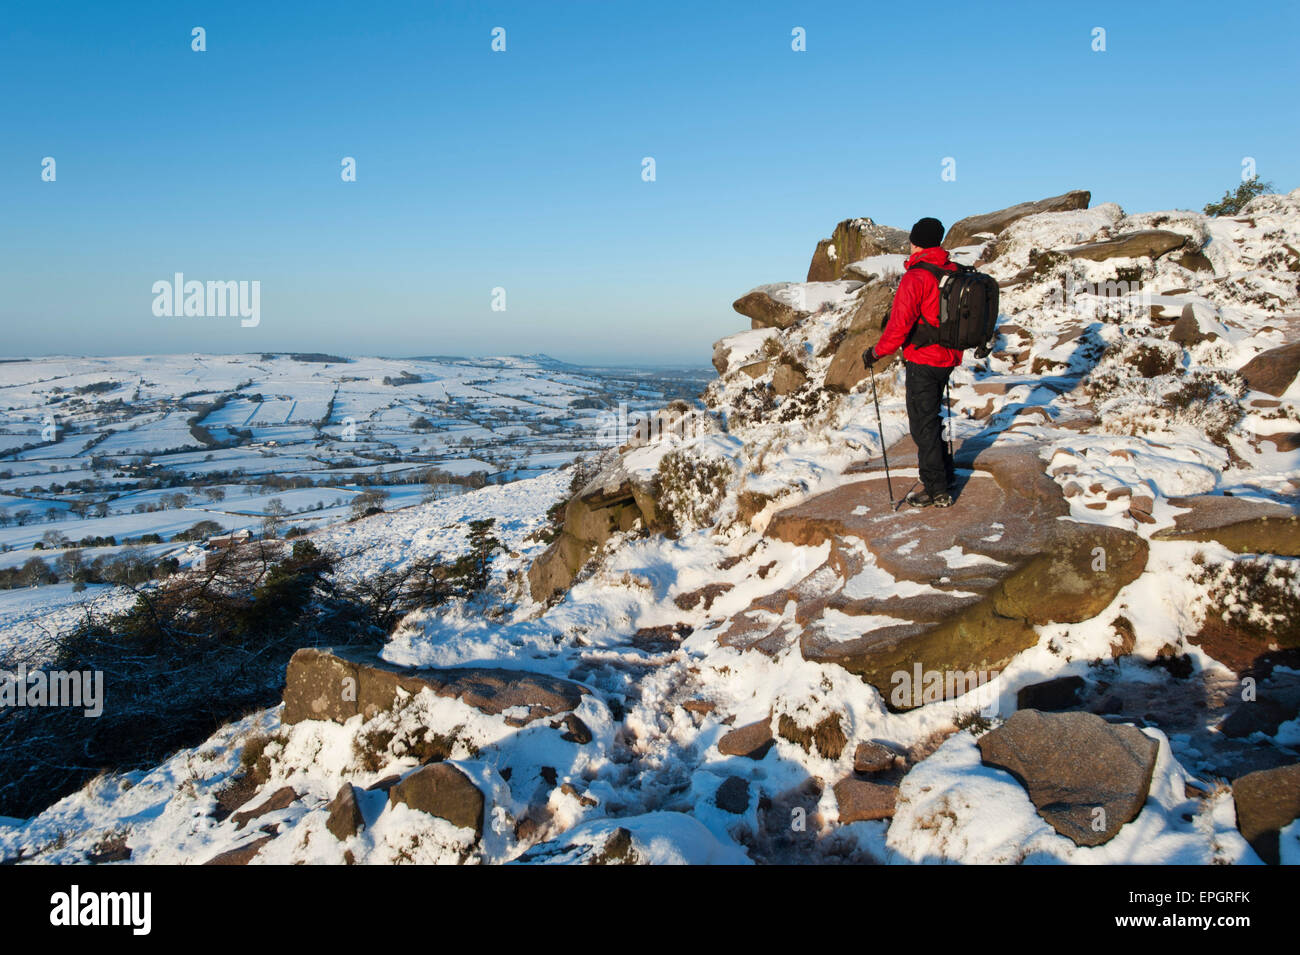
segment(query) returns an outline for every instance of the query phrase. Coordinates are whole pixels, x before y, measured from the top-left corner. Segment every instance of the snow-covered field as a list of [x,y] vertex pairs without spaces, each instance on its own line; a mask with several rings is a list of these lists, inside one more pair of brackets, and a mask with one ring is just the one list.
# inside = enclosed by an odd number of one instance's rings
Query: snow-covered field
[[[110,559],[123,547],[144,545],[153,559],[183,554],[190,543],[175,538],[203,521],[217,525],[199,536],[245,529],[259,533],[269,511],[283,515],[283,529],[315,530],[348,519],[352,500],[369,488],[385,494],[385,509],[401,508],[478,484],[548,472],[608,443],[600,431],[622,405],[635,415],[682,394],[696,395],[708,376],[702,370],[584,369],[541,356],[476,359],[339,359],[310,355],[179,355],[108,358],[46,358],[0,362],[0,570],[42,561],[54,571],[68,544],[83,542],[82,553]],[[441,483],[434,471],[462,480]],[[39,606],[39,594],[30,594],[26,603]]]

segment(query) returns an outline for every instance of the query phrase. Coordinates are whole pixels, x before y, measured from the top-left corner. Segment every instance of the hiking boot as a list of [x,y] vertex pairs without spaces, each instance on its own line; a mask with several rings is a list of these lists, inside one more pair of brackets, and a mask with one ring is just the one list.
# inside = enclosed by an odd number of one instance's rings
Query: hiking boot
[[906,501],[914,507],[947,507],[952,505],[953,499],[947,491],[932,496],[928,491],[918,491],[907,494]]

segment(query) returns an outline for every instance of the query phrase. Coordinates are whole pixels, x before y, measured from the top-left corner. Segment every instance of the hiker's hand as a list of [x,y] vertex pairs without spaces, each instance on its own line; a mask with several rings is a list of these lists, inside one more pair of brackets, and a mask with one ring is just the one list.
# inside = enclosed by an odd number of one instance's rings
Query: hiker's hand
[[869,348],[864,351],[862,356],[864,365],[867,368],[871,368],[878,359],[874,352],[874,348]]

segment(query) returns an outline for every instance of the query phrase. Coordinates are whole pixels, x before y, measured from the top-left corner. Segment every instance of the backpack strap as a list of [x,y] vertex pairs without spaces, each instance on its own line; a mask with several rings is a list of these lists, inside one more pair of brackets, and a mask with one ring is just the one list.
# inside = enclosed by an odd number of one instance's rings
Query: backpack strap
[[[917,320],[907,338],[907,343],[917,346],[924,346],[938,343],[939,328],[930,324],[918,315]],[[946,300],[942,293],[942,284],[944,277],[956,273],[927,262],[919,262],[907,269],[907,271],[921,269],[928,272],[934,276],[940,288],[940,307],[939,324],[942,325],[946,316],[947,306]]]
[[911,271],[917,269],[925,270],[939,279],[940,279],[951,272],[928,262],[918,262],[906,271]]

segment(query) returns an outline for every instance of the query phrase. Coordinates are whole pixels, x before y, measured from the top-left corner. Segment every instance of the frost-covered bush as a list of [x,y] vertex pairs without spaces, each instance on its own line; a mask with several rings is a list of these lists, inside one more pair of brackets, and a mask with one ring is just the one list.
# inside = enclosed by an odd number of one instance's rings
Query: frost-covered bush
[[1294,609],[1300,601],[1300,560],[1271,557],[1243,558],[1224,561],[1211,561],[1198,554],[1194,580],[1207,588],[1208,613],[1221,616],[1224,622],[1254,634],[1263,639],[1275,640],[1289,632],[1293,643],[1297,626]]
[[1140,338],[1111,350],[1098,363],[1085,382],[1085,390],[1096,404],[1103,432],[1139,435],[1187,428],[1207,436],[1218,445],[1227,447],[1227,435],[1243,416],[1240,399],[1245,394],[1244,384],[1238,375],[1226,369],[1194,368],[1186,371],[1182,366],[1182,350],[1175,343],[1153,338]]
[[769,381],[755,381],[751,386],[739,392],[732,401],[730,408],[726,409],[726,419],[727,431],[736,432],[771,422],[777,406],[777,397]]
[[668,452],[660,460],[656,477],[658,493],[657,508],[661,518],[670,524],[673,530],[679,533],[710,525],[714,520],[724,497],[733,470],[731,464],[723,458],[696,454],[687,448]]

